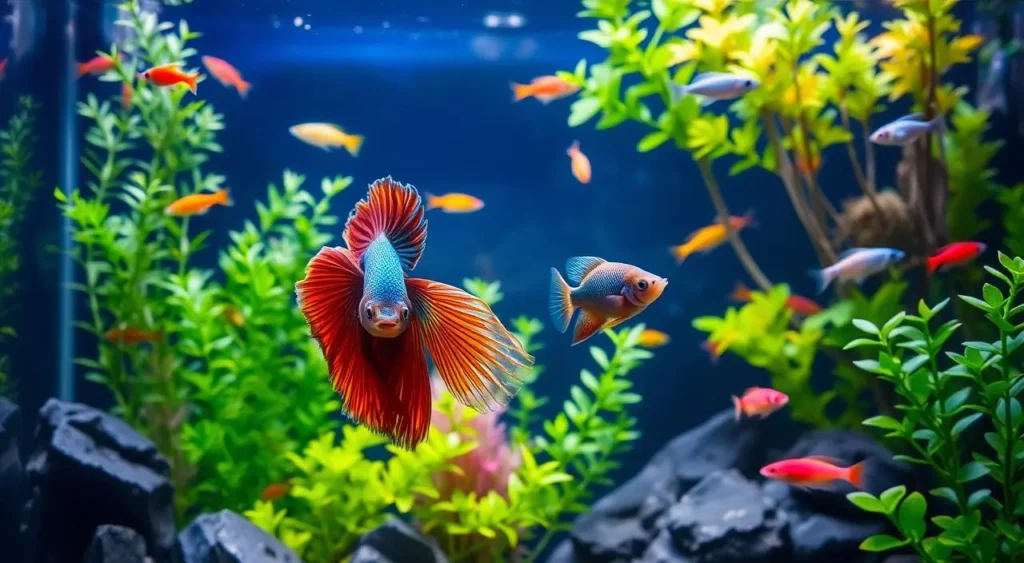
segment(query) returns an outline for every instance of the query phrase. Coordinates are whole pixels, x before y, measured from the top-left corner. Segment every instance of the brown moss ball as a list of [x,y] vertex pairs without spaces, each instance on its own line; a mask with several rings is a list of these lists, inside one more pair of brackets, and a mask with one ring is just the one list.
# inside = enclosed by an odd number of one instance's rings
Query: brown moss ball
[[836,234],[838,241],[844,242],[846,247],[886,247],[900,249],[912,256],[920,254],[924,249],[924,244],[908,206],[896,192],[886,191],[876,195],[877,208],[866,195],[847,200],[843,204],[843,210],[837,225]]

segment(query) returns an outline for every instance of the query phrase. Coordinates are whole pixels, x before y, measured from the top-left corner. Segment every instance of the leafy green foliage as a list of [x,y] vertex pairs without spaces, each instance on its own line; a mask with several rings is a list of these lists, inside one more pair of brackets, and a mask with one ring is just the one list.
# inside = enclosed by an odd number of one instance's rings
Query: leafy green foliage
[[[868,539],[862,547],[877,552],[909,544],[925,562],[936,562],[963,559],[977,563],[999,560],[1017,560],[1024,552],[1022,521],[1024,517],[1024,484],[1019,475],[1024,454],[1024,418],[1018,397],[1024,388],[1024,376],[1019,368],[1019,348],[1024,342],[1024,324],[1015,320],[1024,309],[1019,299],[1024,285],[1024,258],[1011,259],[999,252],[1000,269],[985,267],[995,280],[984,285],[981,298],[960,295],[960,299],[982,312],[1000,335],[993,342],[965,341],[961,352],[944,352],[960,324],[956,319],[940,323],[939,315],[948,303],[948,299],[931,308],[921,300],[915,315],[900,312],[880,326],[865,320],[857,324],[866,337],[849,343],[848,348],[869,348],[877,352],[877,359],[861,360],[856,366],[892,384],[901,401],[902,419],[876,415],[863,423],[886,431],[885,437],[905,443],[913,452],[898,458],[931,467],[941,485],[929,494],[952,505],[958,516],[934,516],[931,521],[942,531],[936,536],[928,536],[925,521],[927,505],[924,497],[916,492],[904,498],[902,487],[884,492],[879,500],[864,493],[854,493],[849,499],[863,509],[888,515],[904,537],[900,539],[880,535]],[[983,435],[988,448],[980,448],[965,459],[962,434],[973,428],[992,428]],[[997,489],[977,488],[977,481],[987,475]],[[948,358],[953,364],[942,367]]]
[[[20,240],[26,211],[42,181],[41,171],[33,168],[33,160],[38,139],[35,129],[39,106],[31,97],[24,96],[19,99],[18,110],[9,120],[6,128],[0,131],[0,346],[6,346],[16,335],[12,317],[14,312],[19,309],[17,294],[20,285],[17,278],[20,267]],[[13,382],[10,377],[10,358],[0,353],[0,396],[13,393]]]
[[[944,138],[950,184],[950,197],[947,203],[947,223],[953,240],[970,240],[989,228],[989,222],[978,215],[978,209],[998,188],[994,181],[995,173],[989,164],[1004,143],[1000,141],[985,141],[983,136],[989,127],[990,113],[982,109],[975,108],[965,102],[960,102],[951,117],[953,131]],[[1008,209],[1007,220],[1012,216]],[[1018,251],[1010,247],[1011,252]]]

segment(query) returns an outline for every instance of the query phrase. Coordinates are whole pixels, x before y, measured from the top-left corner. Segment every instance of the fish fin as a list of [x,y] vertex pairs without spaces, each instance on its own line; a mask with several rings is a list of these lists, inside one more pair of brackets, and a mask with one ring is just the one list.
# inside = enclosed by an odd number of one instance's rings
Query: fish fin
[[295,285],[300,309],[309,326],[312,337],[317,341],[326,360],[332,384],[340,396],[342,408],[352,419],[375,432],[390,435],[395,425],[393,392],[379,375],[363,351],[371,342],[372,338],[361,326],[355,313],[362,295],[363,274],[355,258],[349,250],[337,247],[325,247],[307,264],[305,277]]
[[731,300],[742,302],[751,300],[752,295],[751,291],[745,284],[741,283],[737,283],[731,295]]
[[357,202],[347,221],[342,236],[357,263],[370,244],[381,234],[385,236],[399,256],[404,269],[409,270],[414,269],[425,247],[427,228],[422,201],[415,187],[397,182],[389,176],[371,183],[367,197]]
[[554,95],[548,94],[537,94],[533,96],[537,100],[543,105],[548,105],[559,97]]
[[570,257],[566,263],[566,276],[569,282],[576,284],[580,284],[585,276],[596,268],[608,262],[600,257],[586,256]]
[[850,248],[842,252],[837,256],[836,260],[837,262],[854,254],[855,253],[867,250],[871,250],[863,247],[853,247],[855,248]]
[[223,188],[218,194],[218,203],[224,206],[233,206],[234,203],[230,196],[230,192],[228,188]]
[[832,282],[832,276],[828,273],[828,269],[813,270],[809,270],[809,275],[815,280],[816,290],[818,294],[823,293]]
[[252,86],[250,82],[240,81],[236,88],[239,94],[242,99],[246,99],[249,91]]
[[197,95],[197,83],[199,75],[198,73],[196,74],[186,75],[184,79],[184,83],[186,84],[193,95]]
[[693,94],[696,99],[701,107],[706,107],[718,101],[714,98],[702,95],[697,94]]
[[482,412],[487,412],[506,405],[515,396],[522,384],[517,370],[532,367],[534,359],[525,350],[519,340],[507,331],[485,302],[456,287],[419,278],[406,278],[406,284],[415,314],[413,322],[420,323],[424,341],[436,368],[447,387],[460,402]]
[[734,420],[738,422],[741,418],[742,412],[742,403],[739,397],[735,395],[731,396],[734,407]]
[[749,387],[743,391],[743,395],[747,395],[746,394],[756,390],[759,388],[755,386],[751,386],[753,387]]
[[945,133],[946,129],[946,125],[945,120],[943,115],[939,114],[934,117],[929,123],[929,131],[930,131],[936,134],[941,134]]
[[855,487],[859,489],[864,489],[864,479],[865,461],[862,461],[855,464],[849,468],[847,480]]
[[510,86],[513,92],[513,102],[517,102],[522,100],[530,96],[530,85],[514,83],[510,83]]
[[386,433],[394,443],[403,448],[410,450],[426,438],[430,427],[431,409],[430,378],[424,348],[422,328],[415,323],[411,323],[404,332],[396,338],[369,338],[368,356],[379,378],[390,391],[392,428]]
[[828,463],[834,465],[841,466],[845,463],[843,461],[833,457],[821,455],[807,455],[806,459],[814,460]]
[[570,323],[574,310],[571,298],[571,289],[570,287],[555,268],[551,268],[551,275],[548,307],[556,329],[561,333],[565,333]]
[[742,217],[742,224],[741,228],[757,228],[758,226],[755,210],[752,208],[746,211]]
[[576,153],[580,152],[580,144],[578,140],[574,140],[573,142],[567,151],[567,155],[571,157]]
[[365,139],[363,135],[348,134],[344,145],[352,157],[358,157],[360,151]]
[[732,77],[729,73],[713,71],[705,71],[707,72],[700,73],[692,77],[690,83],[693,84],[707,80],[728,77]]
[[[939,256],[931,256],[926,261],[926,270],[927,274],[932,275],[938,270],[941,264],[940,263]],[[937,254],[941,253],[942,249],[940,249]]]
[[574,346],[589,338],[607,326],[608,320],[600,315],[583,308],[581,308],[579,316],[577,317],[572,344]]
[[425,204],[428,211],[440,207],[438,203],[438,196],[425,191],[424,195],[426,200]]
[[688,257],[691,253],[689,249],[683,245],[675,246],[669,247],[669,253],[674,257],[677,266],[681,265]]
[[920,121],[924,119],[924,114],[919,112],[909,114],[905,115],[893,121],[893,123],[903,121]]
[[78,63],[78,77],[82,77],[88,73],[89,72],[89,68],[87,64],[88,63]]
[[672,105],[676,104],[678,102],[688,94],[689,90],[687,86],[678,84],[670,81],[669,86],[670,101]]

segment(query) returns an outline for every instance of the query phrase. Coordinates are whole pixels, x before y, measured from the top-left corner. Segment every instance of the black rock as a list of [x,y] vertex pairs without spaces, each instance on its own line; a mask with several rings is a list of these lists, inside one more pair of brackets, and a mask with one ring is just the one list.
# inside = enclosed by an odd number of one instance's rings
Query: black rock
[[447,558],[432,539],[424,537],[404,522],[396,518],[389,518],[385,523],[362,537],[350,563],[447,563]]
[[175,538],[173,507],[173,491],[168,479],[169,466],[152,443],[119,419],[88,406],[51,399],[42,407],[31,454],[26,465],[31,494],[25,508],[23,531],[28,561],[44,563],[80,561],[97,527],[107,524],[127,527],[139,533],[149,548],[148,555],[157,563],[170,560]]
[[[793,445],[784,455],[784,459],[815,455],[831,457],[849,465],[866,460],[865,473],[865,490],[876,495],[893,486],[912,483],[914,476],[910,466],[893,461],[893,454],[868,436],[860,433],[835,430],[822,430],[808,433]],[[843,482],[836,482],[825,489],[793,488],[790,493],[804,506],[814,512],[836,516],[845,519],[855,519],[875,520],[877,516],[860,510],[849,502],[845,495],[855,490],[853,486]]]
[[178,535],[178,555],[180,563],[301,563],[299,557],[281,542],[243,517],[229,510],[223,510],[213,514],[206,514],[197,518]]
[[[25,487],[23,469],[19,452],[19,437],[21,429],[20,407],[0,396],[0,546],[11,546],[11,550],[20,543],[18,536],[18,528],[21,516],[21,507],[24,502]],[[17,560],[19,555],[7,551],[6,554]]]
[[639,561],[643,563],[696,563],[697,560],[679,553],[674,546],[670,531],[666,529],[661,531],[653,540]]
[[759,484],[748,480],[733,469],[709,475],[684,495],[680,501],[670,509],[666,524],[676,550],[699,561],[764,563],[789,560],[789,552],[787,521],[785,512],[778,510],[773,500],[763,495]]
[[86,563],[146,563],[146,544],[144,539],[132,529],[116,526],[104,525],[97,528],[83,560]]
[[755,476],[765,454],[760,439],[763,426],[752,420],[735,421],[733,411],[727,410],[716,415],[701,425],[675,438],[654,456],[639,474],[595,503],[591,511],[578,518],[570,534],[577,559],[584,563],[612,561],[637,557],[644,553],[657,533],[666,510],[676,502],[680,495],[706,476],[719,470],[734,469],[745,475]]

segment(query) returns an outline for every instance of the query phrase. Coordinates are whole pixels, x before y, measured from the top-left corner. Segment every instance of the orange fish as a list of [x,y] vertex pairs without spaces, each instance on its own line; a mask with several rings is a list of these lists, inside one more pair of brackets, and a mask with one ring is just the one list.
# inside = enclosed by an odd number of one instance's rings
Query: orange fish
[[111,329],[104,334],[104,337],[107,341],[122,344],[137,344],[143,342],[154,342],[162,339],[163,335],[161,331],[149,331],[130,327],[125,328]]
[[217,205],[231,206],[234,203],[230,200],[228,189],[223,189],[213,193],[200,193],[188,195],[180,198],[169,205],[164,212],[168,215],[177,216],[188,216],[206,213],[212,206]]
[[784,407],[788,402],[789,398],[785,393],[769,388],[751,387],[746,390],[742,397],[732,396],[732,400],[735,408],[735,419],[740,421],[741,415],[764,418]]
[[208,71],[216,80],[226,87],[234,87],[244,100],[252,84],[243,80],[239,71],[229,63],[220,58],[209,56],[203,56],[201,60]]
[[130,83],[126,82],[122,84],[121,97],[121,102],[122,108],[126,111],[130,110],[132,102],[133,96],[133,92]]
[[[110,58],[105,55],[98,55],[89,60],[78,64],[78,76],[81,77],[87,74],[95,76],[101,75],[115,67],[115,62],[113,58]],[[123,55],[119,53],[118,58],[123,61]]]
[[664,332],[653,329],[645,329],[641,334],[637,343],[638,346],[649,348],[656,348],[668,344],[671,340],[670,336]]
[[468,213],[478,211],[484,207],[484,202],[476,197],[467,194],[457,193],[450,193],[438,196],[426,192],[427,210],[438,209],[448,213]]
[[579,141],[574,141],[567,153],[571,160],[571,169],[574,176],[581,183],[586,184],[590,182],[592,175],[591,163],[586,155],[581,152]]
[[[815,301],[799,295],[790,295],[787,299],[786,306],[795,314],[801,316],[806,317],[820,312],[821,308]],[[752,291],[741,283],[738,283],[732,294],[732,299],[741,302],[750,302],[752,299]]]
[[245,319],[242,313],[237,308],[233,307],[228,307],[224,309],[223,315],[229,322],[237,327],[242,327],[245,323]]
[[859,489],[863,489],[863,477],[865,462],[861,462],[849,467],[840,467],[841,461],[823,456],[808,456],[808,457],[784,460],[767,465],[760,470],[760,474],[764,477],[774,479],[793,485],[805,487],[821,487],[833,481],[839,480],[848,482]]
[[[682,263],[686,258],[695,253],[707,253],[725,243],[729,238],[725,227],[721,222],[716,220],[716,222],[691,233],[685,243],[676,246],[670,247],[669,251],[676,259],[677,265]],[[730,224],[733,230],[740,231],[746,227],[755,225],[752,211],[741,217],[730,217]]]
[[562,333],[566,332],[576,310],[581,310],[574,327],[573,347],[605,328],[613,327],[638,314],[660,297],[668,283],[667,279],[655,275],[632,265],[614,262],[591,256],[568,258],[565,268],[569,282],[579,284],[572,288],[555,268],[551,268],[548,308],[556,328]]
[[197,87],[198,73],[187,74],[181,70],[183,63],[178,62],[151,68],[139,73],[138,77],[148,82],[160,87],[172,86],[178,84],[186,84],[192,93],[196,95]]
[[292,484],[288,481],[277,483],[273,483],[264,488],[260,495],[260,500],[267,501],[272,501],[280,499],[289,493],[292,488]]
[[513,83],[510,85],[514,93],[514,103],[529,97],[534,97],[543,104],[547,104],[554,100],[568,96],[579,91],[580,87],[574,84],[569,83],[553,75],[543,76],[534,79],[528,84],[521,84]]
[[342,235],[346,247],[324,247],[307,265],[305,277],[295,285],[300,309],[327,362],[332,383],[339,394],[344,411],[359,424],[384,435],[400,447],[412,449],[427,436],[431,418],[431,391],[427,352],[444,383],[459,402],[484,412],[507,405],[520,387],[519,370],[530,367],[534,360],[483,301],[454,286],[409,276],[424,252],[427,230],[424,207],[417,189],[386,177],[373,183],[366,198],[356,203]]

